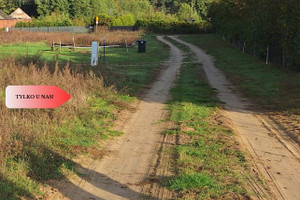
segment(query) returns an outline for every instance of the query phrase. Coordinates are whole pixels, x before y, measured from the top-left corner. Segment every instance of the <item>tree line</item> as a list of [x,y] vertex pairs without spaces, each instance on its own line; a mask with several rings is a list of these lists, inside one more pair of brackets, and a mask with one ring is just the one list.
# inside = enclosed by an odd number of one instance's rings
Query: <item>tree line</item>
[[224,34],[232,38],[244,40],[246,44],[261,44],[272,49],[278,49],[282,50],[282,55],[286,57],[289,65],[299,69],[300,61],[299,48],[300,50],[300,0],[193,0],[93,0],[0,0],[0,9],[8,14],[13,11],[16,7],[20,7],[30,15],[35,17],[33,26],[46,26],[89,25],[94,24],[96,15],[100,17],[100,24],[107,25],[133,25],[137,23],[142,25],[151,26],[153,30],[161,30],[165,27],[177,31],[171,27],[179,25],[183,30],[186,27],[181,25],[188,19],[192,19],[194,23],[198,23],[195,27],[205,27],[200,30],[208,30],[209,24],[202,24],[205,20],[211,21],[217,32]]
[[300,70],[300,11],[300,4],[299,0],[284,0],[286,1],[278,0],[215,0],[210,6],[208,15],[211,19],[216,31],[232,38],[243,40],[247,44],[260,44],[274,51],[280,51],[281,55],[279,54],[276,56],[281,56],[286,58],[287,66]]
[[105,15],[117,18],[126,15],[131,15],[135,19],[133,20],[154,18],[158,16],[162,18],[175,19],[181,21],[190,18],[192,18],[198,21],[205,19],[209,8],[213,0],[128,0],[124,1],[120,0],[0,0],[0,9],[8,14],[13,11],[16,7],[20,7],[31,16],[41,19],[53,15],[57,17],[58,13],[62,19],[69,19],[77,24],[88,24],[92,22],[97,15]]

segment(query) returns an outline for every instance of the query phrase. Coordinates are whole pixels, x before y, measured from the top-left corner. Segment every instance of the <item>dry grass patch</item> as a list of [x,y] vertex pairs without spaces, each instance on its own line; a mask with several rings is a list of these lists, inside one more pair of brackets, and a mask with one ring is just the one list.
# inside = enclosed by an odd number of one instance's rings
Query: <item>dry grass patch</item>
[[[0,140],[0,199],[18,199],[23,196],[32,197],[32,195],[41,194],[39,189],[41,184],[48,180],[64,177],[64,172],[69,170],[73,171],[75,164],[71,159],[75,156],[82,153],[89,153],[100,158],[104,152],[99,145],[99,141],[120,134],[120,133],[110,130],[113,120],[115,120],[117,111],[124,108],[126,102],[130,101],[129,97],[125,95],[118,95],[116,91],[112,88],[105,88],[101,77],[97,77],[92,73],[81,74],[71,72],[68,66],[60,70],[57,64],[53,73],[49,69],[46,65],[42,68],[31,65],[25,67],[12,60],[0,61],[0,99],[2,103],[0,105],[0,125],[1,129]],[[71,99],[63,105],[55,109],[8,109],[5,105],[5,88],[9,85],[54,85],[61,88],[71,95]]]
[[50,45],[53,41],[57,43],[61,42],[64,44],[73,44],[73,37],[77,46],[83,46],[90,45],[92,41],[102,41],[104,36],[106,37],[106,45],[123,45],[127,42],[128,45],[133,43],[139,38],[140,38],[143,33],[142,31],[103,31],[95,33],[87,34],[79,34],[64,32],[46,33],[38,32],[18,31],[6,32],[2,31],[0,34],[0,44],[5,45],[10,44],[14,44],[32,42],[37,42],[46,41]]

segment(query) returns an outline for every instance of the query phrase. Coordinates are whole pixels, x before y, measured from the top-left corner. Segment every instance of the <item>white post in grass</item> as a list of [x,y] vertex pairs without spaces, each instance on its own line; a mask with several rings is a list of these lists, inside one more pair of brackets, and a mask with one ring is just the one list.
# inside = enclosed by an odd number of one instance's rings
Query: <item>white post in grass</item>
[[92,44],[91,60],[91,66],[96,66],[98,63],[98,58],[99,46],[99,42],[95,41],[93,41]]

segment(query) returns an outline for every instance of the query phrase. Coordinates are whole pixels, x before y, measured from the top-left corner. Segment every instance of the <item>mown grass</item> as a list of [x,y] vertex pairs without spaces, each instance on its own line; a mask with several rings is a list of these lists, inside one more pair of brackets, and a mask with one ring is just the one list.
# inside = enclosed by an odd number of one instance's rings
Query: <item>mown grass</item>
[[[0,62],[0,101],[0,125],[2,134],[0,136],[0,199],[7,200],[23,197],[33,198],[37,196],[42,196],[41,187],[47,185],[47,180],[64,178],[67,173],[76,173],[75,164],[72,159],[82,153],[96,158],[101,158],[105,152],[98,142],[122,134],[110,129],[119,111],[126,108],[135,98],[128,95],[124,90],[120,93],[113,87],[105,87],[105,78],[110,79],[110,83],[114,86],[114,77],[101,77],[98,72],[103,72],[100,67],[106,67],[114,70],[113,76],[118,77],[116,72],[121,71],[121,65],[126,64],[127,69],[120,74],[130,76],[123,83],[123,87],[127,87],[132,90],[132,94],[136,94],[151,82],[161,67],[160,63],[168,52],[165,47],[156,41],[153,36],[145,36],[150,43],[146,54],[137,54],[137,47],[130,49],[128,54],[125,49],[114,49],[108,50],[106,66],[99,65],[94,68],[87,68],[83,74],[69,69],[68,64],[64,64],[64,66],[51,64],[43,66],[28,63],[24,65],[18,60],[6,56]],[[5,105],[5,88],[9,85],[55,85],[63,89],[71,95],[71,99],[63,105],[55,109],[8,109]],[[146,61],[150,63],[146,67],[142,64]],[[25,46],[21,51],[28,51]],[[151,59],[158,52],[158,57]],[[36,49],[32,49],[33,55]],[[30,56],[25,58],[31,60]]]
[[298,114],[300,113],[299,107],[300,91],[300,81],[299,76],[292,73],[283,72],[275,66],[270,65],[266,65],[261,61],[246,54],[244,54],[240,51],[232,47],[225,41],[215,35],[204,35],[182,36],[179,38],[198,46],[203,49],[209,54],[213,56],[216,60],[217,66],[225,72],[230,80],[236,85],[238,85],[245,95],[250,98],[262,108],[271,110],[288,111]]
[[25,61],[29,62],[38,63],[36,62],[42,63],[46,62],[51,63],[55,62],[64,63],[70,62],[73,63],[77,63],[86,64],[90,63],[90,49],[77,49],[74,51],[67,48],[62,48],[61,51],[57,48],[55,48],[55,51],[50,51],[50,46],[42,42],[36,43],[25,43],[9,45],[4,45],[0,46],[1,57],[9,57],[13,56],[21,60],[27,59]]
[[137,45],[132,48],[128,48],[128,53],[125,48],[107,48],[107,56],[106,60],[107,68],[118,73],[119,75],[123,75],[126,80],[121,82],[124,84],[125,83],[127,88],[126,92],[130,94],[135,95],[139,93],[145,89],[154,79],[156,75],[160,73],[161,67],[161,62],[168,58],[169,52],[166,46],[164,46],[155,39],[155,35],[151,34],[147,34],[141,37],[147,41],[146,46],[146,53],[137,53],[138,49]]
[[179,47],[186,52],[189,52],[183,64],[175,87],[171,90],[172,98],[168,105],[170,113],[170,120],[177,124],[177,128],[171,130],[167,130],[165,134],[174,134],[178,135],[180,145],[176,146],[173,153],[178,157],[175,161],[176,175],[165,182],[165,186],[171,190],[177,192],[178,196],[183,199],[247,199],[248,195],[244,185],[243,173],[246,173],[245,167],[246,167],[244,155],[239,149],[238,144],[234,138],[234,133],[226,127],[214,125],[213,121],[219,110],[219,101],[214,97],[215,91],[202,79],[203,75],[200,70],[198,65],[191,63],[193,59],[188,49],[177,43],[174,43]]

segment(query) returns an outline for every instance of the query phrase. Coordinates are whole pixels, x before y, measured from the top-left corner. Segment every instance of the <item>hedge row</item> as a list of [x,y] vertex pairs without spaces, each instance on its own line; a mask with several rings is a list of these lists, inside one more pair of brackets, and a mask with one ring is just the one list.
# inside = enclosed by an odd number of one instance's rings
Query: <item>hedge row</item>
[[[143,20],[137,20],[134,25],[145,30],[157,33],[173,33],[182,34],[203,33],[207,33],[211,32],[212,28],[211,23],[207,21],[195,22],[189,22],[191,23],[177,21],[173,21],[153,20],[141,19]],[[54,22],[38,20],[34,20],[31,22],[18,22],[15,27],[52,27],[69,26],[73,25],[71,20],[65,20],[67,19],[63,20],[55,21]],[[126,16],[126,15],[121,18],[117,18],[116,23],[114,23],[113,19],[109,17],[105,16],[101,16],[102,21],[99,22],[99,25],[107,26],[116,25],[121,26],[121,25],[126,26],[133,24],[134,22],[130,15]],[[124,25],[123,24],[126,22],[126,24]]]
[[176,33],[180,34],[180,33],[184,34],[201,33],[207,33],[211,32],[212,28],[212,26],[210,22],[206,21],[196,22],[195,23],[189,22],[191,23],[175,21],[171,22],[165,21],[147,20],[143,19],[145,20],[137,20],[135,25],[148,31],[154,32],[157,33]]
[[73,24],[71,20],[63,20],[54,22],[38,20],[34,20],[31,22],[21,22],[23,21],[17,22],[17,23],[15,27],[55,27],[68,26],[72,26]]

